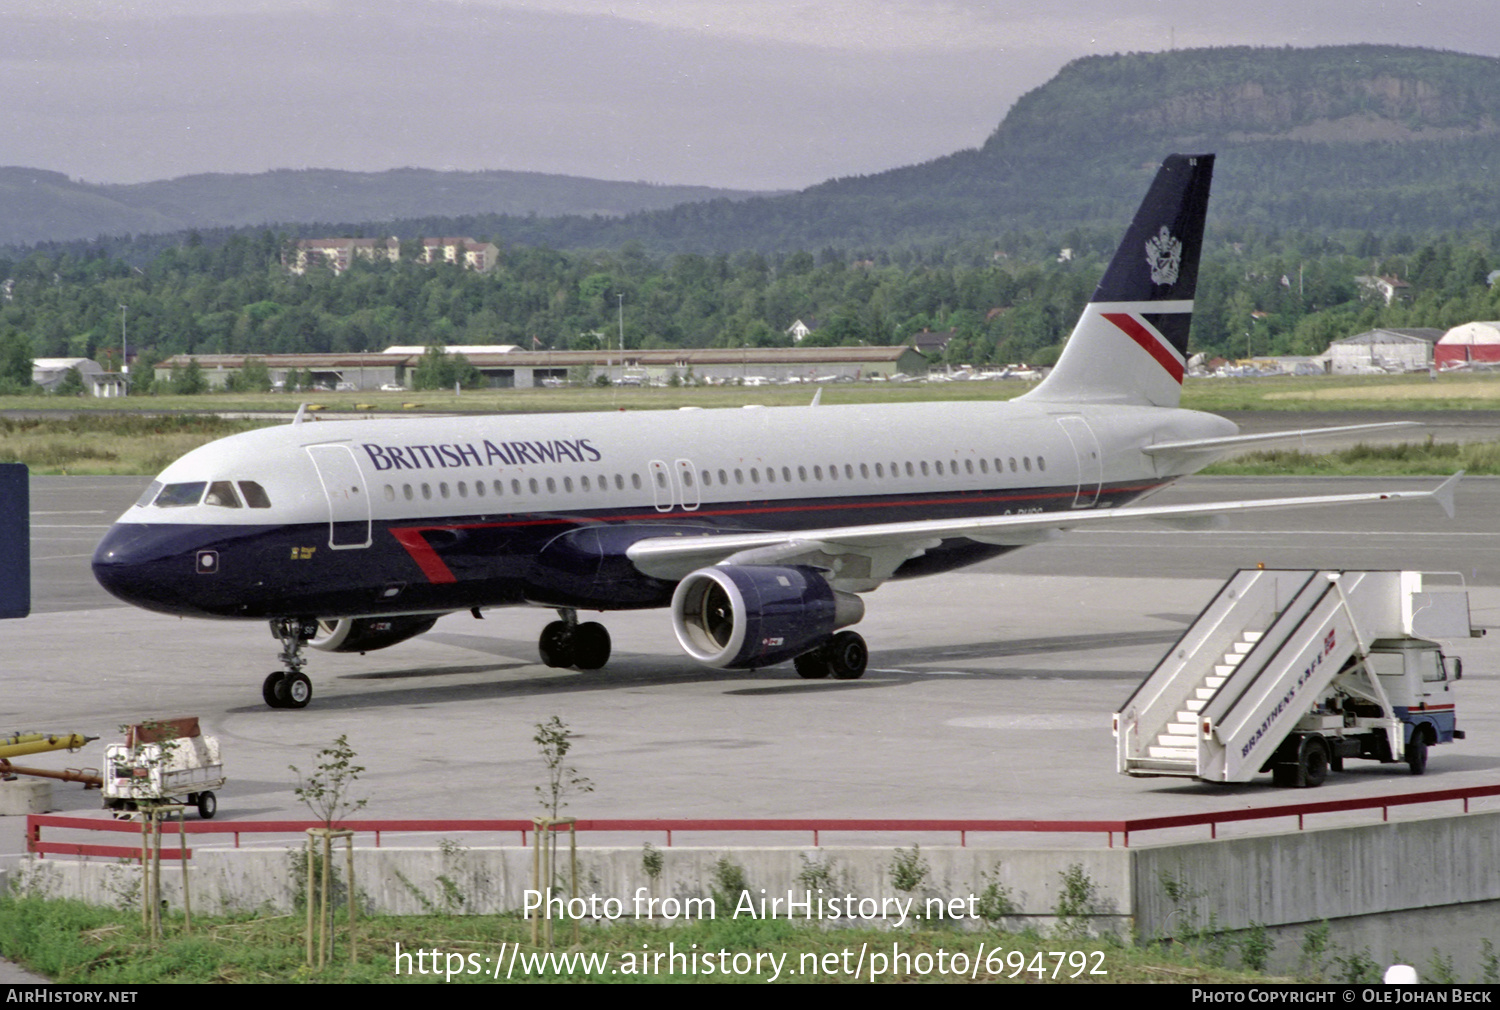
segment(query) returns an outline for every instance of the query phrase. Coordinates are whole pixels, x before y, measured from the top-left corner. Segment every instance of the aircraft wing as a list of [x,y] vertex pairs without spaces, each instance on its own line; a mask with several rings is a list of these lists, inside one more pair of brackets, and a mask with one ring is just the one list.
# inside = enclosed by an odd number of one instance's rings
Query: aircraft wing
[[798,532],[759,532],[646,538],[631,545],[625,553],[640,571],[655,578],[677,581],[699,568],[722,563],[754,565],[809,565],[830,571],[835,587],[853,592],[868,591],[890,577],[902,563],[951,538],[966,538],[988,544],[1018,546],[1043,542],[1068,529],[1119,525],[1144,520],[1191,528],[1235,513],[1392,501],[1433,500],[1452,518],[1454,492],[1462,470],[1429,491],[1392,491],[1159,506],[1139,506],[1035,514],[918,521],[831,528]]
[[1142,451],[1159,463],[1168,465],[1190,463],[1196,468],[1206,464],[1205,457],[1212,459],[1238,449],[1281,442],[1298,441],[1325,436],[1424,426],[1421,422],[1402,421],[1341,426],[1157,443],[1142,447]]

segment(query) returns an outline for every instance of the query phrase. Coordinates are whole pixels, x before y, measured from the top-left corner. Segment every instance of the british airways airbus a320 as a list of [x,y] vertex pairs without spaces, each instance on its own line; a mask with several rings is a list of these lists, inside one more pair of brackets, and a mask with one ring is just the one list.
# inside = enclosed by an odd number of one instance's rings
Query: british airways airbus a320
[[1286,436],[1239,436],[1231,421],[1178,408],[1213,157],[1172,155],[1165,161],[1054,369],[1032,392],[1010,402],[837,406],[298,423],[236,435],[199,448],[167,467],[109,532],[92,558],[99,583],[123,601],[174,615],[271,621],[284,666],[263,682],[264,701],[275,708],[303,708],[312,696],[302,648],[366,652],[420,635],[448,612],[517,605],[555,609],[560,617],[541,632],[540,653],[548,666],[599,669],[610,657],[610,636],[599,622],[578,623],[577,612],[669,607],[677,638],[692,659],[717,668],[758,668],[791,660],[802,677],[858,678],[866,668],[866,643],[848,627],[862,620],[865,594],[889,579],[948,572],[1078,526],[1146,519],[1188,525],[1236,511],[1432,496],[1451,511],[1452,480],[1433,490],[1154,507],[1127,505],[1246,443]]

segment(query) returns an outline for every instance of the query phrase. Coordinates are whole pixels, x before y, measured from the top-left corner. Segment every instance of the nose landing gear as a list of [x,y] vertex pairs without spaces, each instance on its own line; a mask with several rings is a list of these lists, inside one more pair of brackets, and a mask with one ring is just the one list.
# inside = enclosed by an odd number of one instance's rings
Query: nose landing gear
[[309,618],[277,618],[270,622],[271,632],[282,644],[280,658],[286,670],[271,672],[262,684],[262,698],[270,708],[302,709],[307,706],[312,696],[312,686],[309,678],[300,671],[307,661],[301,654],[303,647],[317,635],[317,620]]

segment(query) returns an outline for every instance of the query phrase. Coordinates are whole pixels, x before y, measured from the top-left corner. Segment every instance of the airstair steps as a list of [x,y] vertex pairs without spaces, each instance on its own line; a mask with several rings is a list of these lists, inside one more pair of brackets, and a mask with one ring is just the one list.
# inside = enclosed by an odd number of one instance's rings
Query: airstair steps
[[1214,665],[1211,672],[1194,687],[1191,696],[1184,700],[1185,709],[1176,713],[1177,722],[1169,723],[1156,739],[1155,745],[1146,749],[1151,759],[1171,762],[1191,772],[1196,770],[1197,754],[1197,713],[1201,711],[1234,673],[1246,655],[1250,653],[1263,634],[1259,631],[1243,630],[1239,639],[1231,644],[1231,651],[1224,653],[1224,663]]

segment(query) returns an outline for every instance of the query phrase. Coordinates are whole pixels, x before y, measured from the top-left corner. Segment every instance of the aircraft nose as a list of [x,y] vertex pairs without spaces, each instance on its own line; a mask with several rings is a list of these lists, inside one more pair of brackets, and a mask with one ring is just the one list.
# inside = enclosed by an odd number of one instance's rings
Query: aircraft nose
[[203,610],[194,599],[192,577],[198,562],[190,545],[181,543],[183,532],[136,524],[116,523],[105,536],[96,549],[91,562],[94,575],[101,586],[117,598],[136,606],[172,614],[201,615]]

